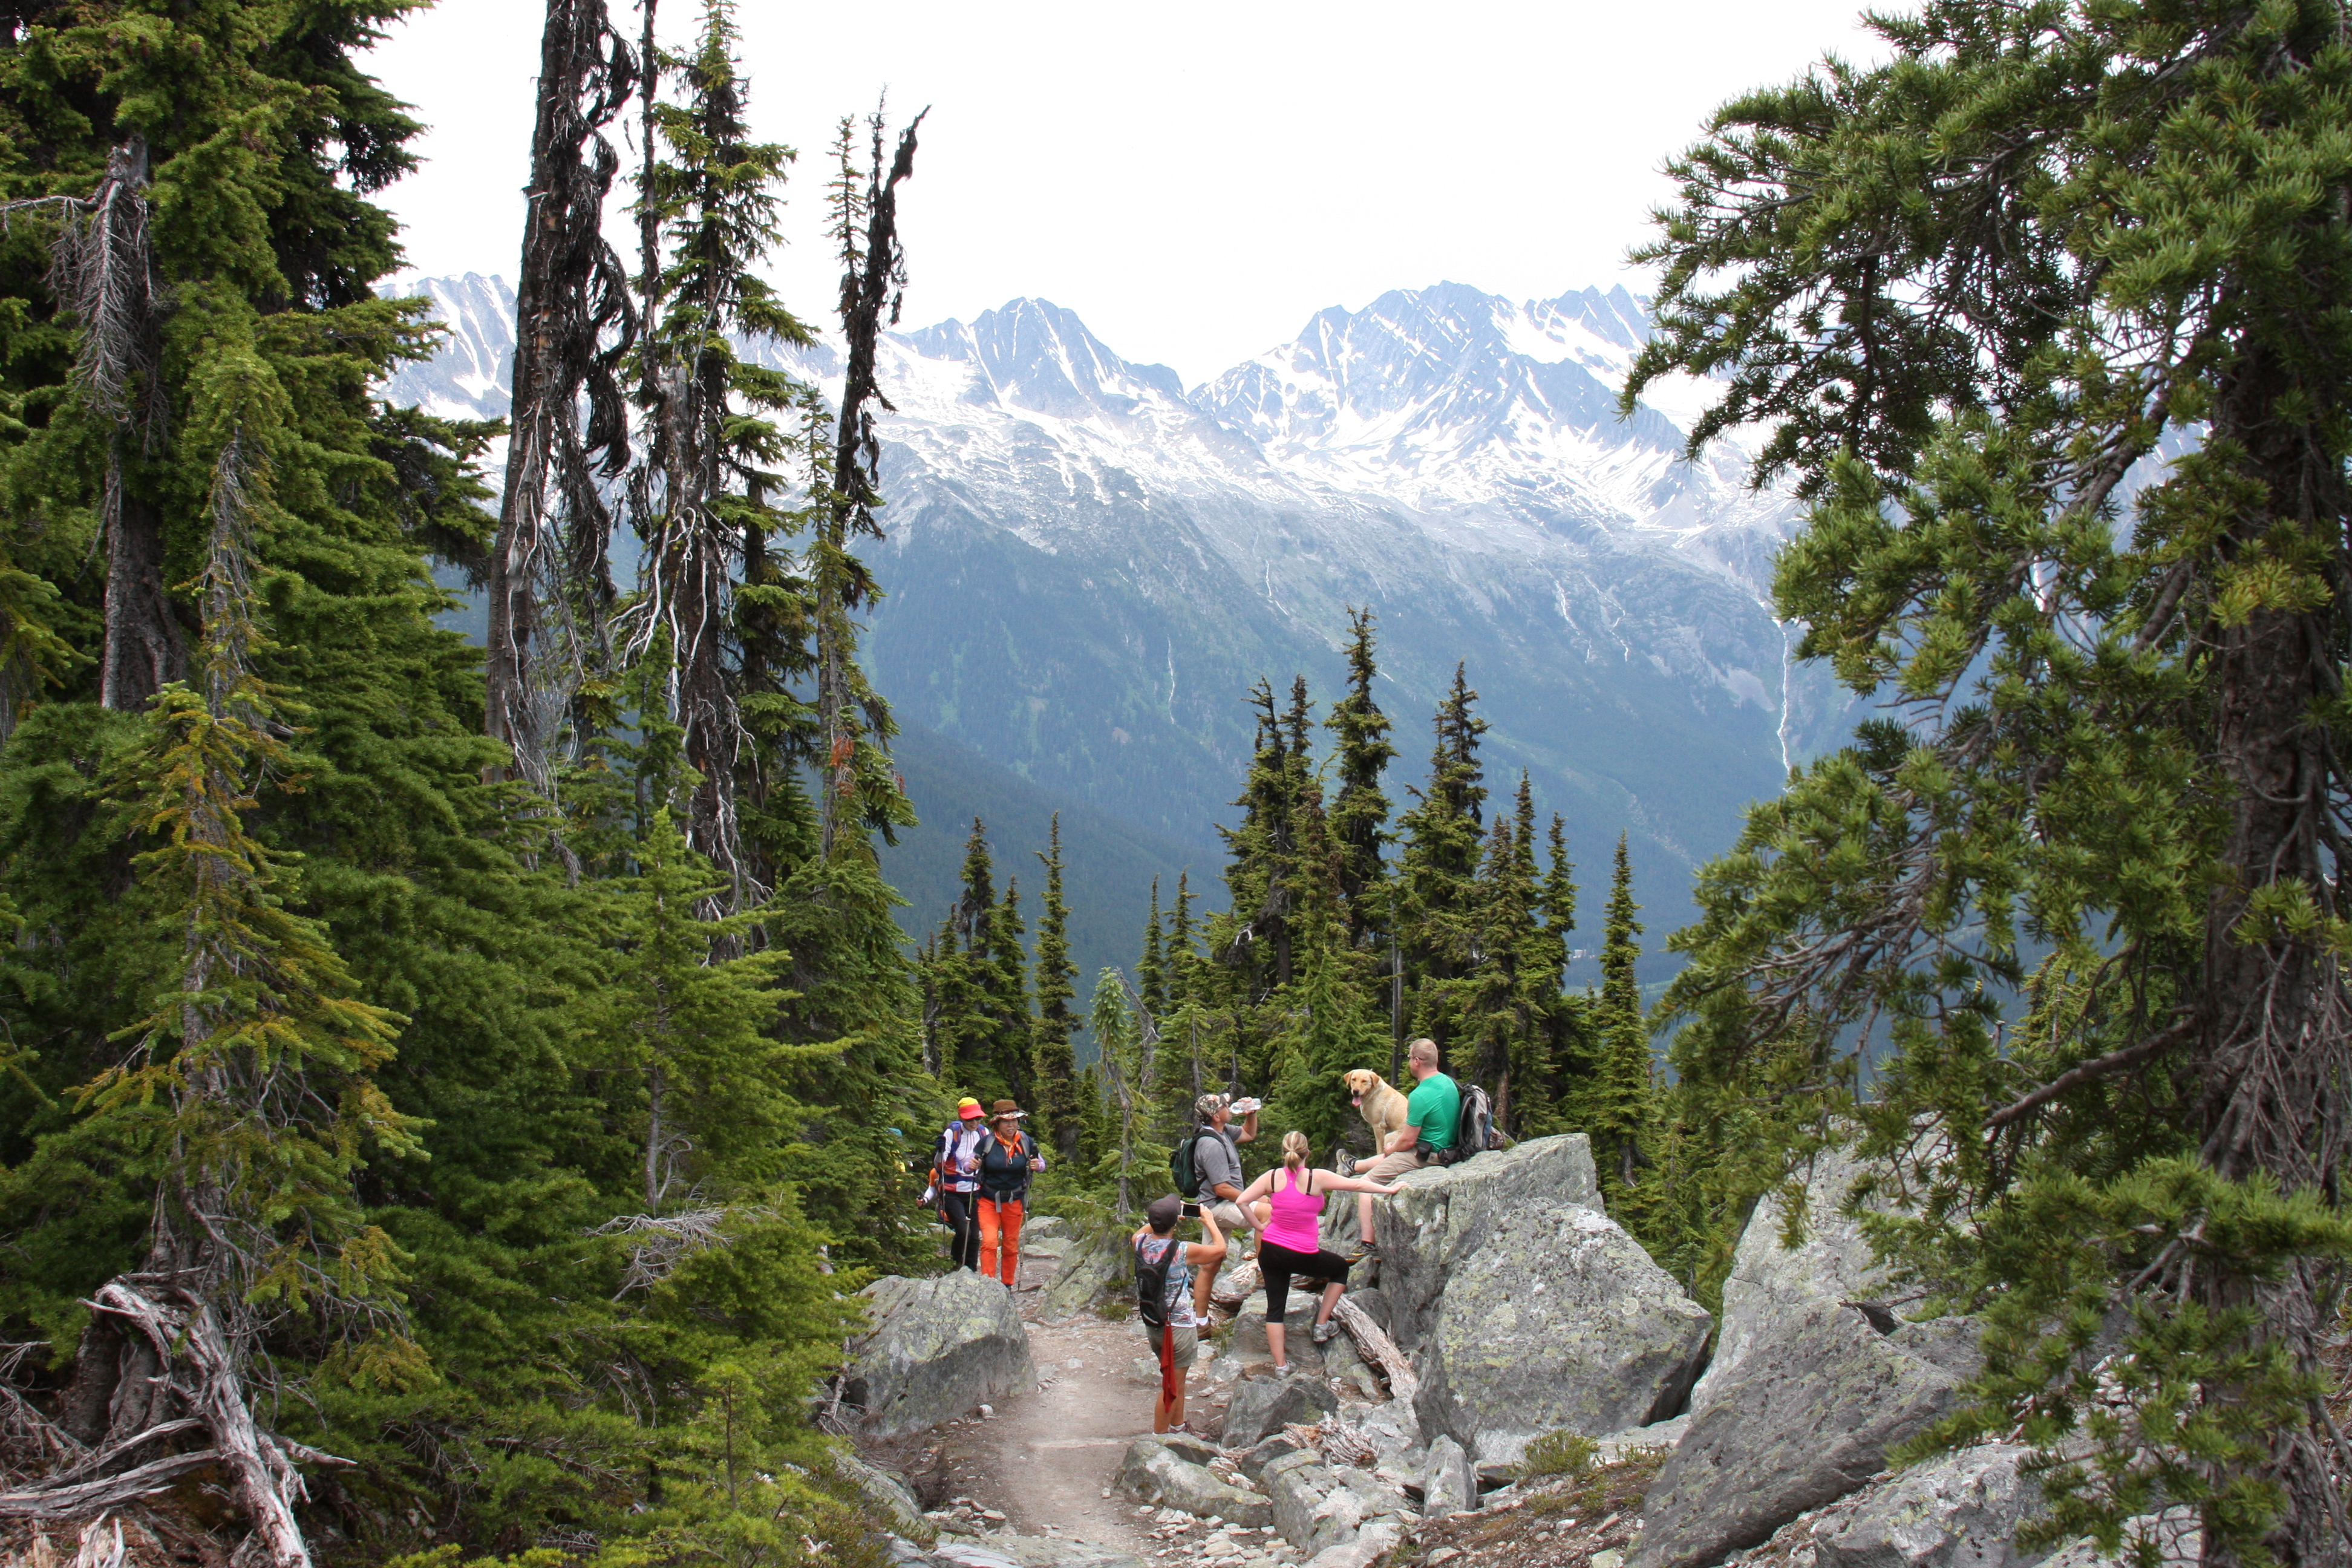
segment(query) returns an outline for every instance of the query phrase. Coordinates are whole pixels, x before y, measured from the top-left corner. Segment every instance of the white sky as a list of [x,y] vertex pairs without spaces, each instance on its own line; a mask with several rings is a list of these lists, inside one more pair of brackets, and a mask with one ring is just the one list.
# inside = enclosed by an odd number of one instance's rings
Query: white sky
[[[803,153],[785,225],[795,244],[774,268],[794,309],[825,328],[837,279],[822,237],[821,165],[837,116],[869,110],[886,87],[896,119],[929,103],[914,180],[903,189],[901,229],[910,259],[907,324],[965,318],[1024,294],[1072,308],[1119,354],[1173,365],[1191,384],[1294,335],[1315,310],[1449,279],[1522,299],[1639,279],[1622,262],[1670,187],[1658,171],[1718,103],[1748,87],[1789,79],[1825,51],[1874,58],[1881,52],[1856,24],[1862,0],[1651,0],[1651,4],[1201,0],[1181,6],[1103,0],[904,0],[831,5],[746,1],[740,13],[756,124]],[[514,274],[543,0],[445,0],[394,28],[374,58],[377,73],[427,121],[421,171],[389,192],[415,271]],[[663,0],[663,34],[683,39],[700,13],[695,0]]]

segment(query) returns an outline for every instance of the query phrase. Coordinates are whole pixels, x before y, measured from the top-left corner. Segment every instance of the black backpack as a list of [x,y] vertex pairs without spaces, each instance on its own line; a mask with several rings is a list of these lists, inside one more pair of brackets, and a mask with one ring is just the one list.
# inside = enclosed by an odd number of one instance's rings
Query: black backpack
[[1145,1263],[1142,1253],[1144,1241],[1134,1242],[1134,1258],[1136,1268],[1136,1308],[1138,1316],[1147,1327],[1156,1332],[1166,1326],[1168,1282],[1171,1268],[1182,1256],[1183,1242],[1171,1238],[1157,1263]]

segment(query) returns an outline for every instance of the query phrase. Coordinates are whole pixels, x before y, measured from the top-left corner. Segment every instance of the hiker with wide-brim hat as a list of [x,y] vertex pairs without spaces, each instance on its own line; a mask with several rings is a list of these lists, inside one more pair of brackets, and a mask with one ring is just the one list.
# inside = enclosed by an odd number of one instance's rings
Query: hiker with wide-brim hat
[[978,1268],[980,1242],[976,1211],[981,1187],[981,1162],[989,1139],[980,1101],[968,1096],[957,1103],[957,1118],[942,1131],[935,1152],[934,1167],[943,1223],[950,1229],[950,1258],[953,1268]]
[[1025,1115],[1012,1100],[997,1100],[989,1110],[990,1135],[981,1152],[977,1221],[980,1234],[979,1271],[984,1276],[1000,1278],[1008,1289],[1017,1289],[1020,1232],[1032,1176],[1046,1168],[1037,1142],[1020,1126]]

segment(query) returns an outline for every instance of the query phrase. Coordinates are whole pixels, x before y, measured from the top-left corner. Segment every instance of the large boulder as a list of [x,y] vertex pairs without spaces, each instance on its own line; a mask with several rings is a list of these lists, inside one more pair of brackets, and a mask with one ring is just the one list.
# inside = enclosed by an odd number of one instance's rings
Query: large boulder
[[876,1436],[897,1436],[964,1415],[980,1405],[1035,1385],[1035,1369],[1012,1294],[999,1282],[963,1269],[932,1279],[886,1277],[873,1281],[861,1293],[868,1301],[872,1327],[851,1344],[844,1401],[863,1408],[865,1431]]
[[895,1531],[919,1532],[922,1529],[921,1508],[913,1490],[901,1477],[868,1463],[851,1452],[836,1451],[830,1457],[838,1472],[858,1491],[872,1510]]
[[1139,1502],[1181,1510],[1202,1518],[1218,1517],[1233,1524],[1260,1529],[1275,1521],[1268,1498],[1225,1482],[1204,1465],[1190,1460],[1165,1442],[1147,1436],[1132,1442],[1116,1477],[1120,1493]]
[[2014,1541],[2020,1525],[2042,1510],[2039,1484],[2021,1468],[2031,1450],[2013,1445],[1982,1445],[1947,1455],[1898,1472],[1876,1484],[1831,1526],[1815,1530],[1816,1562],[1822,1568],[2031,1568],[2049,1554],[2046,1551],[2021,1551]]
[[1060,1258],[1056,1272],[1040,1292],[1037,1310],[1041,1317],[1051,1320],[1070,1317],[1092,1309],[1105,1294],[1131,1281],[1124,1239],[1116,1236],[1099,1236],[1073,1241]]
[[[1294,1289],[1286,1305],[1284,1319],[1286,1356],[1292,1364],[1301,1370],[1321,1372],[1325,1360],[1325,1349],[1314,1343],[1312,1334],[1317,1300]],[[1248,1297],[1233,1318],[1227,1346],[1231,1354],[1250,1360],[1271,1356],[1271,1347],[1267,1333],[1266,1300],[1262,1290]]]
[[[1554,1202],[1528,1204],[1509,1226],[1480,1224],[1478,1244],[1455,1254],[1413,1358],[1420,1386],[1415,1405],[1424,1436],[1451,1436],[1480,1461],[1516,1460],[1533,1437],[1562,1429],[1596,1436],[1667,1418],[1680,1408],[1700,1367],[1712,1321],[1630,1236],[1596,1208]],[[1582,1139],[1542,1140],[1570,1146],[1581,1158]]]
[[1422,1483],[1423,1500],[1422,1510],[1425,1518],[1434,1520],[1475,1508],[1477,1497],[1476,1476],[1464,1449],[1452,1438],[1441,1436],[1430,1442]]
[[1493,1237],[1524,1227],[1531,1217],[1573,1207],[1600,1208],[1600,1199],[1588,1139],[1580,1133],[1524,1141],[1507,1151],[1484,1152],[1450,1167],[1424,1167],[1399,1179],[1402,1192],[1375,1203],[1375,1234],[1380,1250],[1380,1284],[1388,1310],[1387,1330],[1406,1352],[1414,1352],[1434,1321],[1440,1298],[1462,1265]]
[[1788,1205],[1779,1191],[1761,1197],[1742,1234],[1723,1291],[1722,1324],[1711,1364],[1692,1393],[1691,1409],[1701,1410],[1755,1346],[1781,1336],[1787,1320],[1821,1301],[1876,1301],[1885,1294],[1885,1282],[1858,1219],[1843,1212],[1864,1166],[1841,1150],[1828,1148],[1812,1156],[1804,1177],[1797,1246],[1783,1246],[1789,1220]]
[[1325,1379],[1296,1372],[1290,1377],[1245,1380],[1235,1388],[1225,1413],[1221,1442],[1228,1448],[1247,1448],[1289,1424],[1311,1425],[1338,1411],[1338,1402]]
[[1706,1406],[1694,1411],[1684,1436],[1657,1476],[1642,1509],[1644,1525],[1630,1556],[1630,1568],[1695,1568],[1763,1542],[1797,1515],[1853,1492],[1885,1468],[1888,1451],[1958,1407],[1968,1368],[1962,1359],[1971,1331],[1967,1325],[1893,1323],[1889,1332],[1860,1308],[1822,1299],[1781,1319],[1781,1336],[1753,1344]]
[[1362,1536],[1372,1535],[1392,1546],[1405,1510],[1403,1499],[1358,1469],[1325,1467],[1310,1450],[1275,1460],[1265,1468],[1263,1479],[1271,1500],[1274,1528],[1302,1553],[1312,1558],[1332,1548],[1355,1545]]

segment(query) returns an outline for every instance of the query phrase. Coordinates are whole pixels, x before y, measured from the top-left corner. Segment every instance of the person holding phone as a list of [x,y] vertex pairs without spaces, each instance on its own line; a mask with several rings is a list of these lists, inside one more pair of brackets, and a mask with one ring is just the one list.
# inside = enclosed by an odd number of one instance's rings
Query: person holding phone
[[999,1278],[1008,1289],[1018,1289],[1019,1242],[1026,1195],[1034,1174],[1044,1171],[1046,1165],[1037,1142],[1019,1126],[1025,1115],[1012,1100],[999,1100],[991,1106],[990,1135],[979,1161],[980,1191],[977,1217],[980,1237],[979,1270],[985,1277]]
[[[1148,1298],[1139,1300],[1139,1320],[1160,1363],[1160,1385],[1154,1414],[1154,1432],[1191,1431],[1185,1424],[1186,1374],[1197,1358],[1199,1331],[1208,1319],[1208,1289],[1227,1253],[1227,1243],[1212,1213],[1171,1193],[1153,1201],[1146,1209],[1146,1225],[1130,1237],[1140,1296],[1146,1280],[1153,1281]],[[1178,1241],[1173,1231],[1187,1211],[1201,1223],[1207,1240],[1191,1244]]]
[[1319,1223],[1326,1198],[1332,1193],[1353,1192],[1365,1196],[1393,1194],[1397,1186],[1309,1167],[1310,1147],[1304,1133],[1292,1130],[1283,1139],[1284,1165],[1261,1174],[1241,1195],[1240,1205],[1247,1210],[1263,1201],[1270,1206],[1270,1215],[1261,1231],[1257,1258],[1266,1293],[1266,1335],[1277,1375],[1288,1373],[1285,1318],[1290,1283],[1295,1276],[1322,1282],[1322,1295],[1311,1336],[1318,1346],[1326,1342],[1339,1331],[1331,1320],[1350,1272],[1350,1260],[1320,1246]]

